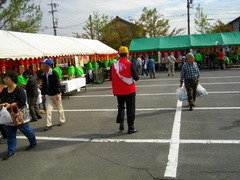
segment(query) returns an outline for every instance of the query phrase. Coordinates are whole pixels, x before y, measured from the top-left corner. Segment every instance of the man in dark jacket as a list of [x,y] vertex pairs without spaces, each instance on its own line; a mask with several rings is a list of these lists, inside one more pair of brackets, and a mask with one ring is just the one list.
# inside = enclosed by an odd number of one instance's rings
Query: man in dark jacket
[[43,129],[46,131],[51,129],[52,127],[52,116],[53,104],[57,107],[59,114],[59,126],[62,126],[65,122],[65,115],[63,109],[61,97],[61,85],[58,76],[57,72],[53,71],[51,67],[53,63],[53,60],[51,59],[45,59],[42,63],[41,61],[42,67],[42,68],[44,71],[42,87],[42,92],[41,90],[43,100],[46,99],[47,117],[47,123],[45,128]]
[[33,122],[43,118],[41,117],[37,103],[38,93],[38,85],[36,77],[33,76],[33,71],[30,69],[26,69],[23,74],[29,79],[25,87],[26,92],[27,96],[27,100],[29,107],[29,112],[32,118],[30,121]]

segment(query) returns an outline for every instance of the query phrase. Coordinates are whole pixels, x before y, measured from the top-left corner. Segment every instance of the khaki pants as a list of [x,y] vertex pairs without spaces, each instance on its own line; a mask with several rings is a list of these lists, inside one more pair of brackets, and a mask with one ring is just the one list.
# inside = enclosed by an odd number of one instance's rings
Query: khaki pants
[[52,126],[52,115],[53,105],[55,105],[58,111],[59,115],[59,119],[60,123],[64,123],[65,121],[65,117],[63,109],[61,97],[60,98],[59,100],[56,100],[56,96],[46,96],[46,103],[47,119],[47,126]]
[[172,72],[172,75],[174,75],[174,71],[175,65],[174,63],[169,63],[168,68],[168,74],[169,76]]

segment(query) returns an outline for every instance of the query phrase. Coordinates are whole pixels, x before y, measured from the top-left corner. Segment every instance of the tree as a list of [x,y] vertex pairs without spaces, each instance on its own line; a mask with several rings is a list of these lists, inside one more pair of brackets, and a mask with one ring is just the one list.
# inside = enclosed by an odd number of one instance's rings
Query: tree
[[113,48],[116,49],[118,49],[121,45],[128,46],[129,44],[129,39],[127,34],[128,34],[127,30],[129,30],[122,24],[115,24],[111,23],[104,27],[104,29],[102,34],[102,38],[101,41]]
[[0,9],[3,8],[3,4],[5,4],[7,0],[0,0]]
[[233,30],[231,26],[227,24],[224,24],[221,20],[217,20],[214,24],[209,31],[209,33],[216,33],[229,32],[233,32]]
[[6,0],[1,0],[0,3],[0,29],[13,31],[24,32],[29,32],[34,33],[38,31],[41,26],[42,16],[42,12],[39,5],[31,4],[30,3],[31,0],[12,0],[7,4],[6,5]]
[[177,35],[183,33],[184,29],[182,28],[179,29],[175,28],[170,32],[169,31],[170,27],[169,22],[169,20],[164,18],[164,16],[158,12],[156,8],[148,10],[145,6],[144,8],[141,15],[139,19],[137,20],[130,20],[133,22],[135,21],[135,24],[141,27],[144,31],[145,37],[153,37],[166,36],[170,36]]
[[91,15],[90,15],[86,24],[83,28],[83,30],[86,32],[81,35],[82,38],[91,39],[96,39],[100,40],[101,39],[102,31],[103,27],[104,27],[108,24],[110,20],[109,21],[109,16],[103,14],[102,16],[97,12],[93,12],[93,16]]
[[198,8],[197,6],[194,20],[195,24],[195,28],[197,31],[198,32],[202,34],[204,34],[209,33],[209,32],[211,28],[209,21],[208,23],[207,14],[206,16],[203,12],[203,8],[198,5]]
[[[101,41],[113,48],[117,49],[122,45],[129,46],[132,39],[136,38],[141,36],[137,36],[139,29],[136,25],[117,17],[116,18],[111,20],[108,15],[101,15],[97,12],[93,12],[93,15],[90,15],[87,21],[85,26],[83,27],[84,33],[80,35],[81,38],[92,39],[96,39]],[[74,33],[76,38],[77,34],[75,33]]]

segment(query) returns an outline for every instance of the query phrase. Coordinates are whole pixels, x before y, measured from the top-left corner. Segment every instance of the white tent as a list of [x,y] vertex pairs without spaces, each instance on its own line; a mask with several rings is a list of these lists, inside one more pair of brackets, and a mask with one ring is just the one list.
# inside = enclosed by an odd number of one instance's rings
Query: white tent
[[0,58],[12,58],[10,59],[23,58],[40,57],[44,56],[44,53],[23,41],[17,38],[13,35],[7,31],[0,31],[0,42],[1,40],[0,47]]
[[4,31],[0,30],[0,39],[2,43],[0,45],[0,59],[6,58],[11,59],[30,58],[48,56],[86,55],[97,54],[113,54],[117,53],[117,51],[97,40],[92,40],[75,38],[71,37],[57,36],[38,34],[28,33],[24,33],[8,31]]
[[[78,43],[81,46],[86,46],[88,48],[93,50],[94,52],[95,50],[95,54],[113,54],[117,53],[117,51],[111,48],[105,44],[97,40],[82,39],[76,38],[71,37],[71,39]],[[108,53],[111,52],[113,53]]]

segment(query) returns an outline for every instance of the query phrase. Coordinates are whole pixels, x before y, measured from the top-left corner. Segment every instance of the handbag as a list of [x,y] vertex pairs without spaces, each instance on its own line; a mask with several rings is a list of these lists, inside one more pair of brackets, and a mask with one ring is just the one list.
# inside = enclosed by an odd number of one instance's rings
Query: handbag
[[13,121],[11,115],[7,110],[6,107],[3,106],[1,110],[0,111],[0,124],[8,124],[13,123]]
[[11,105],[11,115],[13,122],[15,126],[19,126],[25,123],[23,122],[26,121],[30,119],[28,111],[29,110],[25,107],[21,109],[17,106],[14,108]]

